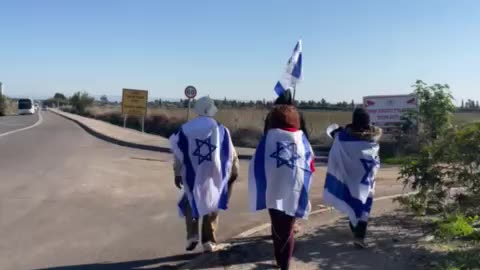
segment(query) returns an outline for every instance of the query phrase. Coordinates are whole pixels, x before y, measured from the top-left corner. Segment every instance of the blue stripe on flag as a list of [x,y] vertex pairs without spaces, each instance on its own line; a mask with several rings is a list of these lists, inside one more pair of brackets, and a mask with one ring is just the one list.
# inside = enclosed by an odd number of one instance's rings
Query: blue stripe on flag
[[278,84],[276,84],[274,89],[278,96],[282,95],[286,90],[282,85],[279,80],[277,83]]
[[[362,202],[362,201],[352,196],[347,186],[343,182],[339,181],[336,177],[329,173],[327,173],[325,184],[325,188],[334,196],[343,201],[354,211],[356,217],[359,218],[361,217],[363,212],[369,212],[372,202],[367,201],[365,205]],[[370,206],[367,205],[370,204]]]
[[261,210],[266,208],[266,190],[267,186],[265,168],[265,154],[266,140],[266,136],[263,136],[260,142],[257,147],[255,154],[254,168],[254,172],[256,183],[256,210]]
[[365,207],[364,212],[370,213],[371,209],[372,209],[373,201],[373,197],[368,197],[366,203],[365,202]]
[[221,147],[220,157],[222,172],[222,182],[224,182],[224,187],[221,194],[218,208],[221,209],[226,210],[228,207],[228,180],[229,175],[227,175],[227,164],[229,160],[230,154],[230,138],[227,129],[221,125],[219,127],[223,130],[224,136],[223,134],[223,139]]
[[298,57],[298,59],[294,66],[293,70],[292,71],[292,76],[293,76],[298,79],[300,79],[302,72],[302,53],[300,53]]
[[297,42],[294,49],[294,53],[299,50],[300,43],[298,40]]
[[299,199],[297,211],[296,210],[295,216],[298,218],[302,218],[305,216],[305,212],[308,206],[309,200],[308,192],[309,190],[311,176],[312,172],[310,170],[310,162],[312,153],[311,153],[310,149],[310,145],[308,140],[305,135],[302,135],[302,139],[305,151],[305,159],[304,180]]
[[182,151],[183,155],[183,161],[186,171],[184,183],[186,183],[185,191],[188,193],[191,198],[190,202],[192,210],[192,216],[198,219],[199,215],[198,210],[196,204],[193,193],[193,189],[195,184],[195,172],[192,165],[190,158],[189,151],[189,147],[188,140],[182,130],[179,133],[178,147]]

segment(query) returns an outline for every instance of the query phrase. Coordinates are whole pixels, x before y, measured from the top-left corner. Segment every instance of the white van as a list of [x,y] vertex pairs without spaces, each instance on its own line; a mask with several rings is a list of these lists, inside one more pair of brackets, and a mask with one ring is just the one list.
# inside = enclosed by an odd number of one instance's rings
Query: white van
[[35,114],[35,108],[34,103],[32,99],[19,99],[18,102],[18,114],[20,115],[31,114]]

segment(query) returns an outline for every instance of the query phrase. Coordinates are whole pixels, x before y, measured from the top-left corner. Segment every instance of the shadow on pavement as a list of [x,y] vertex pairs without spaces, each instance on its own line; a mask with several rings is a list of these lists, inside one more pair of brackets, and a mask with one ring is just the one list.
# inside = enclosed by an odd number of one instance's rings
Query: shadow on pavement
[[[354,247],[352,243],[352,237],[348,227],[348,222],[344,219],[330,225],[321,226],[313,229],[297,238],[294,258],[293,269],[387,269],[391,270],[402,269],[419,269],[419,263],[423,262],[430,255],[416,244],[428,228],[404,213],[393,213],[370,219],[368,240],[369,248],[361,250]],[[230,248],[224,251],[213,254],[195,269],[222,269],[228,265],[228,269],[273,269],[273,248],[268,236],[236,239]]]
[[179,255],[161,258],[144,260],[130,261],[126,262],[110,263],[99,263],[78,265],[66,266],[62,266],[47,268],[37,269],[40,270],[131,270],[146,269],[165,270],[169,270],[178,268],[178,264],[190,260],[200,254],[198,253],[193,253],[191,254]]

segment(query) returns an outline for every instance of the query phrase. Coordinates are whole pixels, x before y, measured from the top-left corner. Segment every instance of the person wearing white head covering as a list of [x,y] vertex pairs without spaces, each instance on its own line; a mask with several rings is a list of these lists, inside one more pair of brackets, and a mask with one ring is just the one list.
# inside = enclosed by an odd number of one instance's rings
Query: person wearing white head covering
[[198,116],[214,117],[216,114],[218,110],[214,103],[214,102],[210,97],[206,96],[205,96],[203,97],[202,97],[196,101],[194,106],[194,110]]
[[174,160],[175,185],[184,192],[179,203],[180,214],[186,218],[187,242],[186,250],[191,251],[195,249],[199,241],[199,221],[202,217],[202,243],[205,251],[210,252],[216,249],[216,232],[218,221],[218,209],[227,210],[232,184],[238,176],[239,164],[238,157],[230,137],[230,133],[228,129],[213,119],[218,110],[210,97],[202,97],[195,102],[194,110],[198,116],[182,126],[170,139]]

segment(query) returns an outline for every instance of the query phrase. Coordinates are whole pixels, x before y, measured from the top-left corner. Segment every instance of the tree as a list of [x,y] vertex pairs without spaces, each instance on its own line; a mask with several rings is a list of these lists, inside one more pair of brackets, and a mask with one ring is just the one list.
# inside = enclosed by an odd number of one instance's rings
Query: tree
[[447,84],[436,84],[429,86],[421,80],[417,80],[413,86],[415,89],[414,91],[418,98],[419,102],[419,110],[416,116],[421,127],[422,134],[427,141],[435,140],[441,136],[447,129],[451,127],[451,121],[455,107],[453,103],[453,96],[451,95],[450,88]]
[[327,108],[328,107],[328,103],[323,97],[320,102],[321,103],[321,107],[323,108]]
[[[463,168],[470,163],[478,168],[480,160],[473,160],[468,153],[474,153],[480,146],[478,142],[480,138],[480,125],[476,126],[474,130],[470,132],[471,140],[452,128],[451,121],[455,108],[449,86],[445,84],[436,84],[429,86],[419,79],[414,86],[419,103],[419,111],[409,111],[404,117],[420,126],[420,149],[415,157],[408,159],[402,164],[400,173],[405,185],[408,185],[419,192],[406,200],[410,207],[423,211],[431,207],[438,209],[443,208],[449,190],[456,179],[460,179],[465,172]],[[471,103],[469,99],[467,106]],[[460,164],[462,168],[456,166]],[[477,179],[475,183],[480,183]]]
[[7,98],[4,96],[0,94],[0,116],[5,116],[7,113]]
[[94,98],[88,95],[88,93],[84,92],[76,92],[70,99],[70,103],[72,106],[73,111],[78,114],[83,115],[86,113],[86,109],[94,103]]
[[341,101],[343,102],[339,102],[335,105],[339,108],[348,108],[348,103],[345,101]]
[[100,98],[100,100],[103,104],[107,104],[108,103],[108,99],[106,95],[102,95]]
[[54,97],[53,98],[57,100],[61,100],[66,101],[67,99],[65,95],[61,93],[57,93],[59,92],[55,93]]

